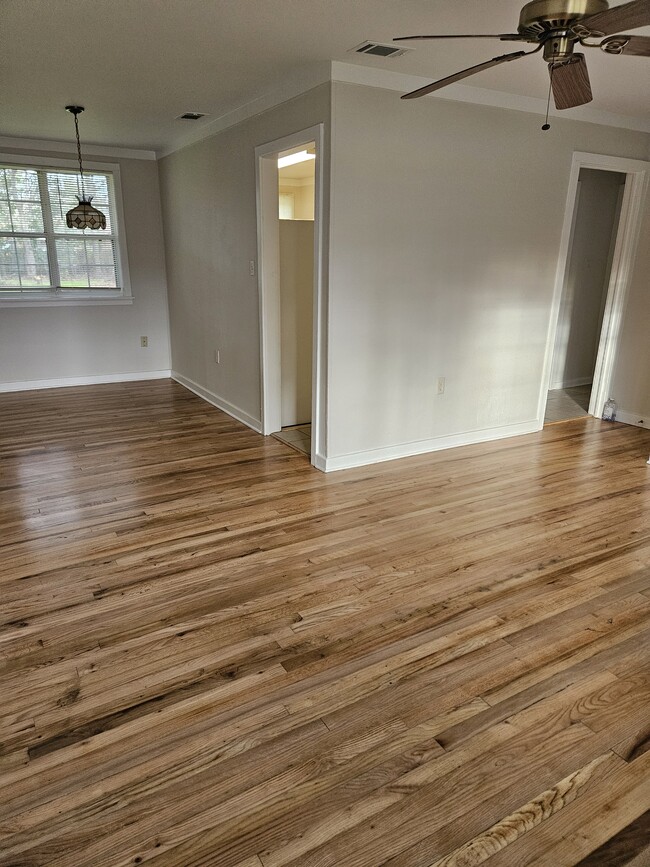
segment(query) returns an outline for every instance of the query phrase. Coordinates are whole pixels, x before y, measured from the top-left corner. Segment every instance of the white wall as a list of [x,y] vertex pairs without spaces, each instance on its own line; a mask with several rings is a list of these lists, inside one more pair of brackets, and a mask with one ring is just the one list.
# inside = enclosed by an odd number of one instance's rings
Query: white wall
[[[133,303],[129,305],[0,308],[0,387],[15,387],[17,383],[84,377],[104,377],[151,373],[170,369],[169,336],[165,270],[157,163],[153,160],[116,158],[113,154],[104,158],[100,150],[95,149],[84,154],[87,158],[119,163],[120,169]],[[62,159],[61,152],[50,153],[40,151],[35,155]],[[148,335],[148,349],[140,346],[141,335]],[[7,152],[20,153],[16,149],[2,148]]]
[[[249,274],[249,261],[257,258],[255,147],[323,122],[329,126],[330,106],[330,85],[326,84],[160,160],[160,167],[170,307],[172,357],[173,370],[236,416],[257,427],[261,416],[260,345],[257,277]],[[215,348],[220,351],[221,364],[214,363]]]
[[[329,300],[329,465],[333,468],[483,438],[535,429],[561,232],[573,151],[583,151],[647,159],[648,135],[554,117],[551,131],[542,134],[537,115],[432,98],[403,102],[395,92],[335,82],[333,91]],[[638,265],[629,309],[647,322],[650,294],[640,298],[639,289],[648,272],[647,246],[643,265]],[[648,353],[647,326],[644,332],[627,317],[625,336],[632,352]],[[650,394],[649,364],[637,376],[637,399]],[[446,376],[446,393],[436,395],[437,377]]]
[[615,240],[625,175],[614,172],[585,169],[580,171],[573,239],[558,323],[550,388],[555,389],[592,383],[611,268],[613,245]]
[[305,220],[281,220],[279,226],[281,329],[281,421],[283,426],[309,423],[311,419],[314,280],[314,222]]

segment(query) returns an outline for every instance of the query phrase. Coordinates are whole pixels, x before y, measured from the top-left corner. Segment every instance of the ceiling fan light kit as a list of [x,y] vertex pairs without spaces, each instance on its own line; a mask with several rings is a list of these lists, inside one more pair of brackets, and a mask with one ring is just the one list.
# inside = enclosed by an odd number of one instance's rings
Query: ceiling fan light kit
[[[593,98],[584,54],[574,51],[577,45],[589,48],[599,48],[606,54],[615,55],[619,54],[650,57],[650,37],[627,35],[616,31],[650,26],[650,0],[636,0],[611,8],[606,0],[532,0],[521,9],[517,33],[422,35],[399,37],[394,41],[442,39],[489,38],[512,42],[526,42],[537,46],[531,51],[518,51],[498,56],[403,95],[402,100],[421,97],[482,71],[541,51],[549,69],[550,79],[549,101],[551,91],[557,110],[564,110],[589,103]],[[549,129],[548,114],[543,129]]]

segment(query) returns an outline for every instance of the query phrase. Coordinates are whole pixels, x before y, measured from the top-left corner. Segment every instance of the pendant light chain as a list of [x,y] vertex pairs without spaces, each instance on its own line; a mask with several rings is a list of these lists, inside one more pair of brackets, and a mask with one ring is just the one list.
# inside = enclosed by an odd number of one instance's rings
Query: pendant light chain
[[106,216],[91,204],[93,196],[86,196],[79,130],[78,115],[85,110],[82,106],[70,105],[65,107],[67,111],[73,114],[74,118],[81,191],[81,196],[77,196],[79,204],[66,213],[66,225],[70,228],[78,229],[82,231],[86,229],[97,230],[106,229]]
[[75,129],[76,137],[78,158],[80,174],[82,198],[85,200],[85,191],[84,182],[82,161],[80,139],[79,132],[78,119],[78,115],[75,111],[74,116]]

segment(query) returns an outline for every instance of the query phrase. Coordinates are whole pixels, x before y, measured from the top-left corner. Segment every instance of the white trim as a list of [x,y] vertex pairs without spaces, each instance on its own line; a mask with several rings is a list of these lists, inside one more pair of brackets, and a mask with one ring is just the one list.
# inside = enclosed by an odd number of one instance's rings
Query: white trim
[[266,436],[281,429],[280,301],[279,284],[279,238],[277,153],[314,141],[316,145],[314,231],[314,277],[312,399],[312,446],[311,463],[316,466],[316,460],[323,461],[322,456],[326,451],[327,390],[325,380],[327,368],[327,296],[323,274],[324,238],[324,129],[322,123],[255,148],[258,254],[258,278],[260,321],[260,344],[262,403],[261,407],[262,431]]
[[49,389],[101,384],[149,380],[170,378],[171,370],[156,370],[128,373],[67,377],[54,379],[5,382],[0,382],[0,393],[25,391],[41,389]]
[[323,455],[319,454],[315,454],[313,457],[312,464],[315,468],[323,472],[327,472],[327,459]]
[[180,138],[176,142],[157,151],[158,160],[204,139],[211,137],[252,117],[277,106],[330,81],[331,75],[331,66],[330,61],[312,65],[307,72],[302,68],[295,72],[278,88],[230,111]]
[[358,467],[385,461],[447,449],[538,432],[540,428],[539,421],[535,420],[501,427],[467,432],[365,451],[324,459],[324,466],[319,468],[327,472]]
[[[47,169],[67,168],[78,172],[78,163],[76,160],[54,157],[45,157],[29,155],[18,153],[0,152],[0,162],[5,164],[5,162],[20,166],[28,166],[32,165]],[[119,165],[114,163],[105,163],[92,160],[86,163],[84,154],[84,169],[89,168],[102,172],[112,172],[119,169]]]
[[132,296],[111,298],[109,297],[85,296],[77,298],[67,298],[59,300],[53,300],[52,297],[34,297],[28,300],[16,297],[12,298],[2,298],[0,295],[0,308],[55,307],[63,307],[123,305],[132,305],[134,300]]
[[256,150],[255,156],[256,182],[257,249],[258,274],[261,399],[261,413],[262,433],[268,435],[281,429],[281,414],[280,401],[277,397],[281,391],[281,365],[279,349],[280,335],[279,255],[278,175],[277,164],[273,153],[271,158],[265,158]]
[[[544,116],[546,111],[546,98],[529,97],[455,83],[433,93],[426,98],[451,100],[526,112]],[[334,61],[332,65],[332,81],[355,84],[406,93],[430,83],[432,79],[383,69]],[[550,115],[559,118],[592,123],[645,132],[650,132],[650,121],[645,117],[631,117],[602,111],[592,107],[582,106],[571,110],[570,114],[551,108]]]
[[564,389],[587,385],[591,385],[593,381],[593,377],[587,377],[577,378],[564,381],[550,383],[549,390],[555,390]]
[[638,413],[634,413],[625,411],[617,410],[616,417],[616,421],[626,424],[648,429],[650,429],[650,414]]
[[552,371],[552,364],[562,299],[569,263],[574,228],[579,176],[581,168],[606,170],[627,174],[609,281],[609,285],[589,409],[590,414],[600,418],[610,385],[627,293],[641,228],[643,202],[645,198],[650,162],[574,151],[571,168],[557,265],[553,300],[549,320],[546,349],[538,403],[538,417],[543,421]]
[[297,178],[292,178],[280,177],[279,182],[279,186],[293,187],[296,188],[307,187],[313,185],[314,181],[313,177]]
[[176,371],[172,370],[170,374],[172,379],[207,402],[214,406],[258,433],[262,432],[261,422],[240,408],[221,397],[185,376]]
[[[58,152],[76,154],[76,143],[69,141],[42,140],[14,137],[0,136],[0,149],[5,147],[25,151],[41,151]],[[89,144],[84,142],[83,149],[84,156],[88,154],[101,155],[126,159],[156,160],[156,153],[152,150],[131,149],[114,146],[106,146],[98,144]]]
[[639,240],[643,215],[643,207],[647,186],[650,161],[635,171],[628,168],[612,261],[603,320],[604,325],[598,349],[589,412],[596,416],[600,416],[609,394],[623,318]]

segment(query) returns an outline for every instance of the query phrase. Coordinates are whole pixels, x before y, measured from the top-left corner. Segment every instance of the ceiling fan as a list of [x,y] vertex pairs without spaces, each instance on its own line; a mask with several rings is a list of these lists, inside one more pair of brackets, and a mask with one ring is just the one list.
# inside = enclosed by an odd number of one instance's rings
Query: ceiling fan
[[531,51],[518,51],[502,55],[461,71],[403,95],[402,100],[420,97],[487,69],[543,50],[543,58],[548,64],[554,101],[557,109],[568,109],[588,103],[593,99],[584,54],[574,51],[576,44],[589,48],[598,47],[608,54],[620,54],[650,57],[650,37],[616,34],[620,30],[636,29],[650,24],[650,0],[635,0],[610,9],[607,0],[532,0],[521,9],[517,33],[495,34],[420,35],[397,38],[393,41],[441,39],[488,38],[514,42],[527,42],[537,46]]

